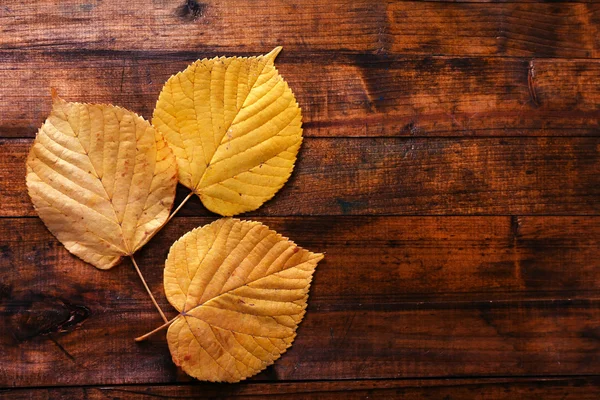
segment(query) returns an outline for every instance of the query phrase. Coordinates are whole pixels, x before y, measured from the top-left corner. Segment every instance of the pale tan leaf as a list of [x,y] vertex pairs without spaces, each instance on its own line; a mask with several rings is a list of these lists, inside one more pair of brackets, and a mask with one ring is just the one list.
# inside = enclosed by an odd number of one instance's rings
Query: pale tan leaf
[[289,86],[282,78],[274,66],[274,59],[282,48],[278,47],[265,56],[253,57],[226,57],[198,60],[183,71],[171,77],[161,91],[154,113],[152,122],[165,137],[175,154],[179,168],[179,181],[198,195],[205,206],[210,210],[221,215],[228,216],[256,209],[275,194],[290,177],[302,139],[301,111]]
[[122,256],[132,254],[146,243],[167,219],[174,200],[177,181],[176,164],[173,154],[158,131],[137,114],[119,107],[108,105],[69,103],[54,96],[52,111],[38,133],[27,158],[27,187],[34,206],[43,222],[70,252],[101,269],[108,269],[117,264]]
[[168,256],[164,273],[165,292],[170,302],[180,313],[168,330],[167,339],[174,362],[190,375],[202,380],[236,382],[256,374],[270,365],[290,346],[295,337],[297,328],[305,313],[311,279],[317,264],[324,256],[303,249],[260,223],[233,219],[221,219],[201,228],[197,228],[186,234],[173,244]]

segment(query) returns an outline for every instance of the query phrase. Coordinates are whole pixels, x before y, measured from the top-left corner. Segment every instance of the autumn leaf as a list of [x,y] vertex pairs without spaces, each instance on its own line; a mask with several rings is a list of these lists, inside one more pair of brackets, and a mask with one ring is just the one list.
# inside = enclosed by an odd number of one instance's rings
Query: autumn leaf
[[108,269],[117,264],[122,256],[132,254],[143,246],[168,217],[174,199],[176,183],[176,168],[172,153],[159,133],[143,118],[123,108],[107,105],[69,103],[55,97],[51,113],[39,131],[27,158],[27,185],[30,196],[37,212],[50,231],[61,241],[70,252],[100,269]]
[[201,380],[236,382],[256,374],[270,365],[291,345],[306,308],[310,283],[317,263],[324,257],[301,248],[261,223],[234,219],[222,219],[187,233],[174,243],[167,258],[164,274],[165,293],[169,301],[180,313],[171,323],[167,335],[167,340],[174,362],[190,375]]
[[73,254],[100,269],[109,269],[116,265],[123,256],[131,255],[144,245],[168,218],[174,199],[177,180],[174,156],[158,131],[136,113],[111,105],[68,103],[54,95],[52,111],[38,133],[27,158],[27,187],[36,211],[49,230]]
[[153,124],[165,137],[176,157],[179,171],[179,181],[198,195],[203,203],[209,210],[225,216],[229,216],[257,209],[283,186],[291,174],[302,139],[301,111],[289,86],[281,77],[274,65],[274,60],[282,47],[277,47],[267,55],[255,57],[224,57],[199,60],[168,80],[161,92],[153,116]]

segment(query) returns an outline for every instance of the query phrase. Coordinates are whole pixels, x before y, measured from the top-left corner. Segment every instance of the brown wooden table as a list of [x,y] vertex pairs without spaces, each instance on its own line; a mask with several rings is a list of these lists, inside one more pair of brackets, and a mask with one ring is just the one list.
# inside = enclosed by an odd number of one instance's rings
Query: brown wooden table
[[[19,2],[1,0],[0,9],[0,397],[15,399],[72,399],[204,397],[359,398],[600,399],[600,4],[590,1],[556,3],[520,2],[326,0],[290,1],[153,1],[81,0]],[[276,63],[303,107],[305,139],[293,177],[274,199],[246,217],[261,221],[312,250],[327,253],[314,278],[308,310],[293,347],[276,364],[254,378],[236,385],[197,383],[175,368],[162,333],[139,345],[132,340],[162,323],[128,261],[108,272],[99,271],[70,255],[36,217],[24,185],[24,160],[32,139],[50,110],[50,86],[69,101],[114,102],[149,118],[164,80],[198,58],[222,55],[256,55],[280,45],[285,47]],[[162,307],[174,316],[162,290],[163,261],[172,242],[188,230],[216,219],[195,199],[138,254],[138,261]]]

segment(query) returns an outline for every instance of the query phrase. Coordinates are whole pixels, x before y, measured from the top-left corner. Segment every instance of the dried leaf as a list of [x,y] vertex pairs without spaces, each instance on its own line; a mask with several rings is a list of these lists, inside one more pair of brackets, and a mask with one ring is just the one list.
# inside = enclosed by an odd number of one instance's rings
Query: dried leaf
[[280,189],[291,174],[302,139],[301,111],[289,86],[281,77],[273,64],[281,46],[264,56],[246,58],[226,57],[199,60],[169,79],[160,94],[153,116],[153,123],[165,137],[175,154],[179,168],[179,181],[198,195],[205,206],[210,210],[221,215],[228,216],[257,209]]
[[167,219],[174,200],[177,177],[174,156],[162,137],[148,122],[133,112],[114,106],[65,102],[54,95],[53,107],[50,115],[39,131],[27,158],[27,187],[34,206],[43,222],[70,252],[101,269],[108,269],[117,264],[122,256],[132,254],[146,243]]
[[201,380],[236,382],[256,374],[270,365],[290,346],[296,335],[296,330],[304,315],[307,303],[309,287],[316,265],[324,256],[303,249],[260,223],[233,219],[221,219],[209,225],[192,230],[173,244],[168,255],[164,275],[165,292],[170,302],[180,313],[168,330],[167,339],[174,362],[190,375]]

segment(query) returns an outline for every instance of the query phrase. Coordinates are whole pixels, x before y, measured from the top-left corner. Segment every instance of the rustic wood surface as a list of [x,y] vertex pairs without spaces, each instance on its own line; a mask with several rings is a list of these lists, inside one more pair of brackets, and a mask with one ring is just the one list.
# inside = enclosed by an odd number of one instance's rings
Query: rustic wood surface
[[380,399],[384,400],[396,398],[415,400],[426,398],[437,399],[454,399],[509,400],[531,398],[542,398],[546,400],[562,400],[566,399],[589,400],[597,400],[597,387],[600,383],[597,377],[583,377],[581,378],[511,378],[408,380],[376,380],[332,381],[281,383],[254,383],[225,386],[212,384],[156,386],[104,386],[73,388],[18,389],[6,391],[7,397],[13,400],[35,400],[48,399],[63,400],[82,399],[97,400],[116,399],[127,400],[138,399],[153,400],[157,398],[175,398],[180,399],[203,398],[212,399],[217,398],[254,399],[258,398],[304,400],[353,399]]
[[[145,2],[82,0],[16,2],[0,0],[0,333],[0,397],[14,399],[196,398],[207,397],[314,399],[356,398],[595,399],[600,397],[600,6],[596,1],[565,2],[321,0],[300,1],[160,0]],[[149,118],[164,80],[198,58],[220,55],[256,55],[280,45],[284,47],[276,65],[293,89],[303,110],[306,137],[292,178],[275,198],[247,217],[261,221],[309,249],[327,253],[312,282],[308,311],[292,348],[271,367],[250,380],[233,385],[194,382],[173,365],[163,334],[138,345],[132,339],[162,323],[128,261],[110,271],[99,271],[70,255],[37,218],[25,190],[24,161],[33,137],[50,109],[50,88],[56,88],[66,100],[116,103]],[[175,315],[162,291],[162,266],[169,247],[182,233],[217,219],[194,199],[136,256],[152,290],[168,315]],[[188,193],[180,187],[177,202]]]

